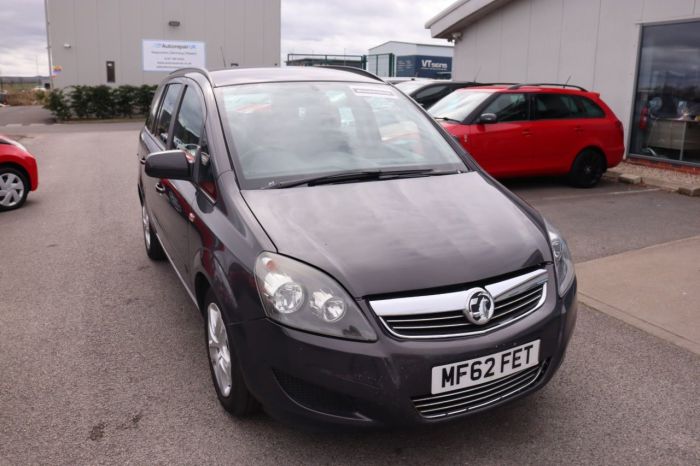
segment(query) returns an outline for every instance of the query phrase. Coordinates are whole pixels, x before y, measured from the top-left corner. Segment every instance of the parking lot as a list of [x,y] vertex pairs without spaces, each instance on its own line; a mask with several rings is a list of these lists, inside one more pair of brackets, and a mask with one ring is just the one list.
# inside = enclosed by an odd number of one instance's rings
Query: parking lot
[[[700,464],[700,359],[697,355],[582,305],[576,331],[563,366],[549,385],[533,396],[489,412],[429,429],[351,433],[305,432],[280,423],[263,414],[244,421],[232,419],[219,405],[211,384],[205,349],[203,322],[168,264],[149,261],[144,252],[137,192],[137,124],[76,124],[6,129],[7,134],[23,134],[22,142],[38,157],[41,186],[22,209],[0,215],[0,463],[214,463],[260,464],[405,463],[559,464],[563,463]],[[700,200],[653,189],[607,182],[592,190],[575,190],[556,180],[509,181],[506,185],[541,211],[565,234],[578,263],[700,234]]]

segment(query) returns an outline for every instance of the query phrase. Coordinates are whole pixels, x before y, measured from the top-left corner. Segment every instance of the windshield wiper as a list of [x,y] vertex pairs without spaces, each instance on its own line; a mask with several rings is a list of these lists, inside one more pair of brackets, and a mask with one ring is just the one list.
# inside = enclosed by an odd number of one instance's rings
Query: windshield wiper
[[304,185],[311,186],[326,184],[361,181],[366,181],[407,177],[441,175],[461,173],[461,170],[443,171],[438,171],[428,168],[420,169],[388,170],[377,170],[355,171],[338,173],[327,175],[303,178],[299,179],[279,182],[275,182],[261,189],[277,189],[286,188]]
[[438,120],[442,120],[459,124],[462,124],[462,121],[448,117],[433,117]]

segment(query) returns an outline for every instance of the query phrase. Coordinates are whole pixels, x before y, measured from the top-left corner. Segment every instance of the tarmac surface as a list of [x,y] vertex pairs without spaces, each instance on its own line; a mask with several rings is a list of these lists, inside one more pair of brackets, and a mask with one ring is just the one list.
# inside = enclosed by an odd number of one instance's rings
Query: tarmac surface
[[[22,142],[39,158],[40,186],[22,209],[0,215],[0,464],[49,463],[53,464],[138,463],[326,464],[453,463],[510,464],[700,464],[700,357],[627,324],[581,305],[578,324],[564,365],[547,387],[530,397],[480,415],[429,429],[346,433],[308,433],[280,423],[263,414],[242,421],[232,418],[219,406],[211,383],[204,343],[203,322],[168,264],[150,262],[143,249],[136,183],[136,125],[102,124],[21,128]],[[699,199],[636,186],[605,183],[593,190],[575,190],[553,180],[509,181],[508,186],[544,213],[566,235],[577,261],[585,261],[700,234]]]
[[53,124],[55,120],[50,112],[40,106],[6,106],[0,108],[0,131],[2,131],[7,127],[11,128],[21,126],[41,126]]

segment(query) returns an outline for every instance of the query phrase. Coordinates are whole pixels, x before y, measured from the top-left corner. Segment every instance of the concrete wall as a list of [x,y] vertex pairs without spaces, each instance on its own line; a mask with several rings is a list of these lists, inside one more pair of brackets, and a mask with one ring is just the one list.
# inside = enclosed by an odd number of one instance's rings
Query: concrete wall
[[641,23],[680,20],[700,17],[700,0],[513,0],[468,26],[462,32],[462,38],[455,43],[453,66],[453,79],[476,80],[484,82],[570,82],[598,92],[624,124],[627,132],[633,104],[633,96]]
[[[142,39],[200,41],[205,43],[206,67],[213,70],[224,67],[222,49],[227,64],[238,63],[240,67],[278,66],[280,58],[280,0],[48,0],[49,37],[53,64],[62,66],[62,70],[54,79],[54,85],[59,88],[75,84],[106,84],[106,61],[114,60],[116,70],[116,85],[128,84],[159,83],[168,72],[142,71]],[[170,20],[180,21],[180,26],[174,27],[167,25]]]

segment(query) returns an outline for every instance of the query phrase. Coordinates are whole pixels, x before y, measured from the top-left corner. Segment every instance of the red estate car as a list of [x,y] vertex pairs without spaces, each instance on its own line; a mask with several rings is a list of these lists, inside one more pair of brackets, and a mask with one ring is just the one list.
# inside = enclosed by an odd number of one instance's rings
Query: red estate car
[[38,186],[38,173],[36,160],[27,150],[24,146],[17,142],[4,136],[0,135],[0,211],[4,211],[18,208],[22,206],[26,200],[29,191],[35,191]]
[[541,175],[568,175],[570,182],[576,187],[591,187],[596,185],[606,170],[617,165],[622,159],[624,151],[622,124],[597,93],[587,91],[577,86],[533,84],[491,85],[458,90],[442,99],[429,109],[429,113],[443,125],[477,161],[488,172],[496,178]]

